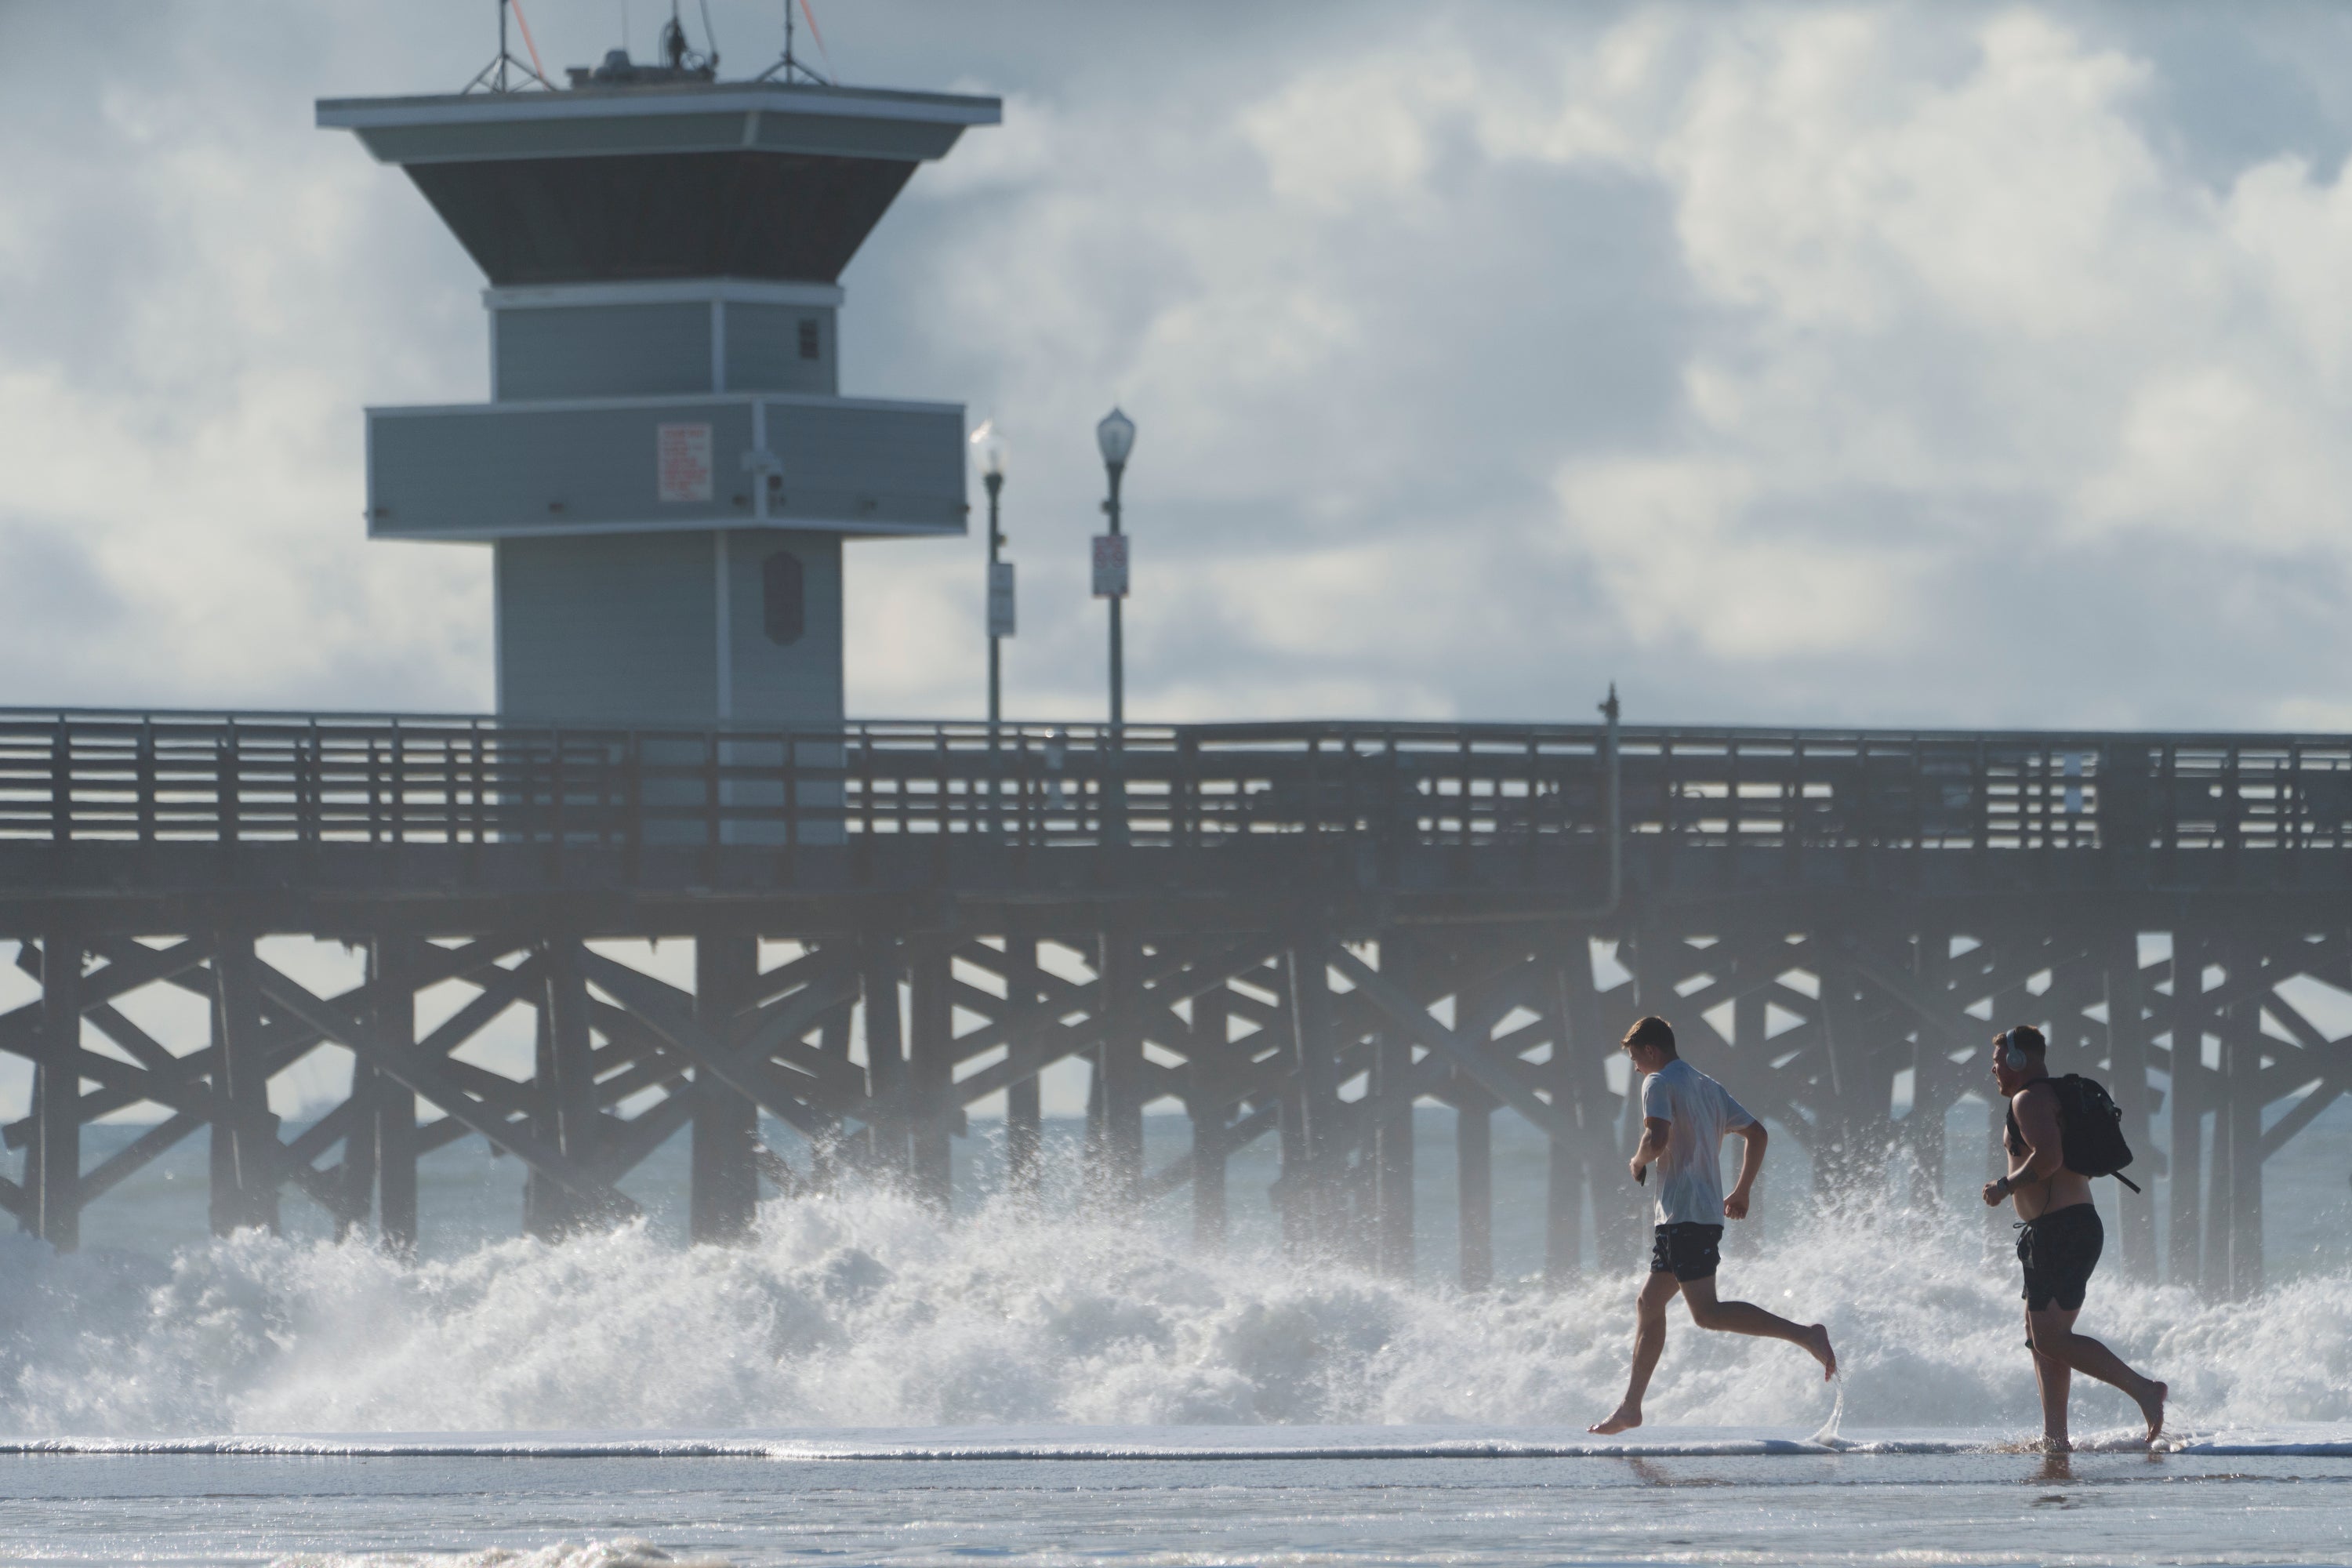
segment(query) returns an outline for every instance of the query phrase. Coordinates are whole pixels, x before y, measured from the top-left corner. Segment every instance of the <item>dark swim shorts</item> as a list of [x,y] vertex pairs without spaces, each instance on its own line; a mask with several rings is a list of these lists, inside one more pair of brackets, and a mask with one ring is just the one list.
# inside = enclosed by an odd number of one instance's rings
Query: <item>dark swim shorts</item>
[[1679,1281],[1710,1278],[1717,1272],[1719,1264],[1718,1247],[1725,1226],[1718,1225],[1683,1222],[1655,1226],[1651,1267],[1653,1272],[1671,1272]]
[[2017,1253],[2023,1268],[2023,1295],[2029,1310],[2081,1309],[2087,1285],[2103,1250],[2105,1230],[2095,1207],[2086,1203],[2054,1210],[2020,1225]]

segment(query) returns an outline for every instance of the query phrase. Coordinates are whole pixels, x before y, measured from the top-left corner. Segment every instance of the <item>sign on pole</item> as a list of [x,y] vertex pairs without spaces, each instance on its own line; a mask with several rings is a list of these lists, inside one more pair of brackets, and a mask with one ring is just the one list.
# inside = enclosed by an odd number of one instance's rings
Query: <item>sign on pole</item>
[[656,426],[658,500],[663,503],[709,502],[713,493],[712,426],[706,423],[690,424],[663,424]]
[[1129,536],[1122,534],[1105,534],[1093,537],[1093,593],[1096,597],[1122,598],[1129,595]]
[[1015,600],[1013,563],[1001,561],[991,563],[988,599],[988,636],[993,638],[1010,638],[1015,635]]

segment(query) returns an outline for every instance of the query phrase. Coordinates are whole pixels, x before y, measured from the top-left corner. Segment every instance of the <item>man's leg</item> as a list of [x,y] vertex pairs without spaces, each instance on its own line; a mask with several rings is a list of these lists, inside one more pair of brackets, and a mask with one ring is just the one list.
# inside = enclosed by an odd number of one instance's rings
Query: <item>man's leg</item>
[[1681,1286],[1672,1273],[1657,1269],[1648,1275],[1637,1298],[1637,1322],[1633,1361],[1626,1394],[1616,1411],[1588,1429],[1594,1434],[1610,1435],[1637,1426],[1642,1423],[1642,1401],[1663,1351],[1666,1331],[1665,1308]]
[[2043,1415],[2045,1452],[2058,1453],[2069,1452],[2069,1403],[2071,1389],[2071,1369],[2067,1363],[2043,1352],[2034,1326],[2038,1316],[2062,1319],[2070,1326],[2076,1313],[2053,1310],[2043,1314],[2027,1313],[2027,1330]]
[[[2100,1341],[2074,1332],[2072,1326],[2080,1309],[2063,1309],[2053,1306],[2028,1313],[2030,1331],[2038,1358],[2044,1356],[2117,1387],[2138,1405],[2147,1424],[2147,1436],[2152,1441],[2161,1434],[2168,1385],[2134,1371]],[[2045,1391],[2045,1426],[2047,1423],[2047,1394]]]
[[1800,1325],[1745,1301],[1722,1301],[1717,1299],[1714,1276],[1681,1281],[1685,1300],[1695,1324],[1705,1329],[1781,1340],[1801,1346],[1823,1366],[1825,1381],[1836,1372],[1836,1360],[1825,1324]]

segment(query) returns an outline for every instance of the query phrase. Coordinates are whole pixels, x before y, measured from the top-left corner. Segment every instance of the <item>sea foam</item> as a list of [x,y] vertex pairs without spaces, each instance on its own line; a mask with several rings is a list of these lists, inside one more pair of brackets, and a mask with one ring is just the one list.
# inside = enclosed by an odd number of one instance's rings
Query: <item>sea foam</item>
[[708,1557],[677,1557],[636,1538],[621,1537],[608,1541],[561,1542],[532,1550],[493,1548],[461,1553],[302,1553],[274,1559],[269,1568],[732,1568],[727,1559]]
[[[856,1191],[763,1207],[757,1240],[743,1247],[679,1247],[635,1226],[559,1243],[504,1240],[449,1260],[404,1266],[364,1244],[292,1243],[249,1232],[154,1259],[95,1250],[60,1258],[24,1237],[0,1237],[0,1433],[28,1440],[202,1438],[274,1434],[769,1433],[922,1427],[1449,1426],[1555,1428],[1566,1436],[1614,1405],[1624,1377],[1633,1278],[1607,1277],[1556,1291],[1527,1280],[1475,1295],[1263,1258],[1199,1258],[1118,1219],[992,1203],[950,1222],[887,1191]],[[1828,1321],[1841,1353],[1848,1429],[2022,1434],[2037,1420],[2013,1263],[1987,1244],[1983,1215],[1865,1207],[1780,1226],[1756,1257],[1727,1259],[1721,1289],[1803,1321]],[[2303,1444],[2341,1441],[2352,1418],[2352,1276],[2311,1275],[2242,1303],[2205,1303],[2185,1289],[2127,1283],[2110,1268],[2097,1280],[2081,1326],[2174,1387],[2173,1429],[2197,1440],[2294,1426]],[[1698,1331],[1675,1310],[1644,1429],[1734,1427],[1800,1437],[1823,1426],[1833,1404],[1814,1363],[1787,1344]],[[2078,1379],[2077,1432],[2129,1432],[2132,1412],[2118,1394]]]

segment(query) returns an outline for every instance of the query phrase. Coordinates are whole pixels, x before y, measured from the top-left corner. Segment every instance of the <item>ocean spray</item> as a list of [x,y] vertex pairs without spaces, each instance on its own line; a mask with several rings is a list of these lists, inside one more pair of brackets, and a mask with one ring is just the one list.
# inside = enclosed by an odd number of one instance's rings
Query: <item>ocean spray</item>
[[[165,1260],[95,1250],[60,1258],[27,1237],[0,1238],[0,1434],[33,1436],[271,1432],[647,1430],[1099,1423],[1139,1425],[1342,1423],[1580,1425],[1613,1406],[1625,1372],[1635,1279],[1597,1278],[1556,1292],[1527,1280],[1475,1295],[1259,1256],[1199,1258],[1118,1219],[992,1202],[951,1221],[885,1190],[767,1205],[756,1240],[742,1248],[684,1248],[637,1226],[560,1242],[501,1241],[441,1261],[403,1266],[362,1243],[289,1242],[253,1233],[185,1247]],[[1987,1253],[1981,1218],[1882,1206],[1785,1223],[1758,1257],[1727,1262],[1721,1293],[1832,1327],[1858,1426],[2024,1427],[2036,1417],[2013,1262]],[[2081,1327],[2173,1384],[2175,1426],[2352,1421],[2352,1276],[2315,1273],[2237,1304],[2126,1281],[2111,1268],[2097,1279]],[[1821,1426],[1832,1401],[1811,1359],[1786,1344],[1698,1331],[1677,1311],[1646,1408],[1651,1426]],[[2126,1424],[2121,1395],[2089,1384],[2076,1393],[2078,1430]]]

